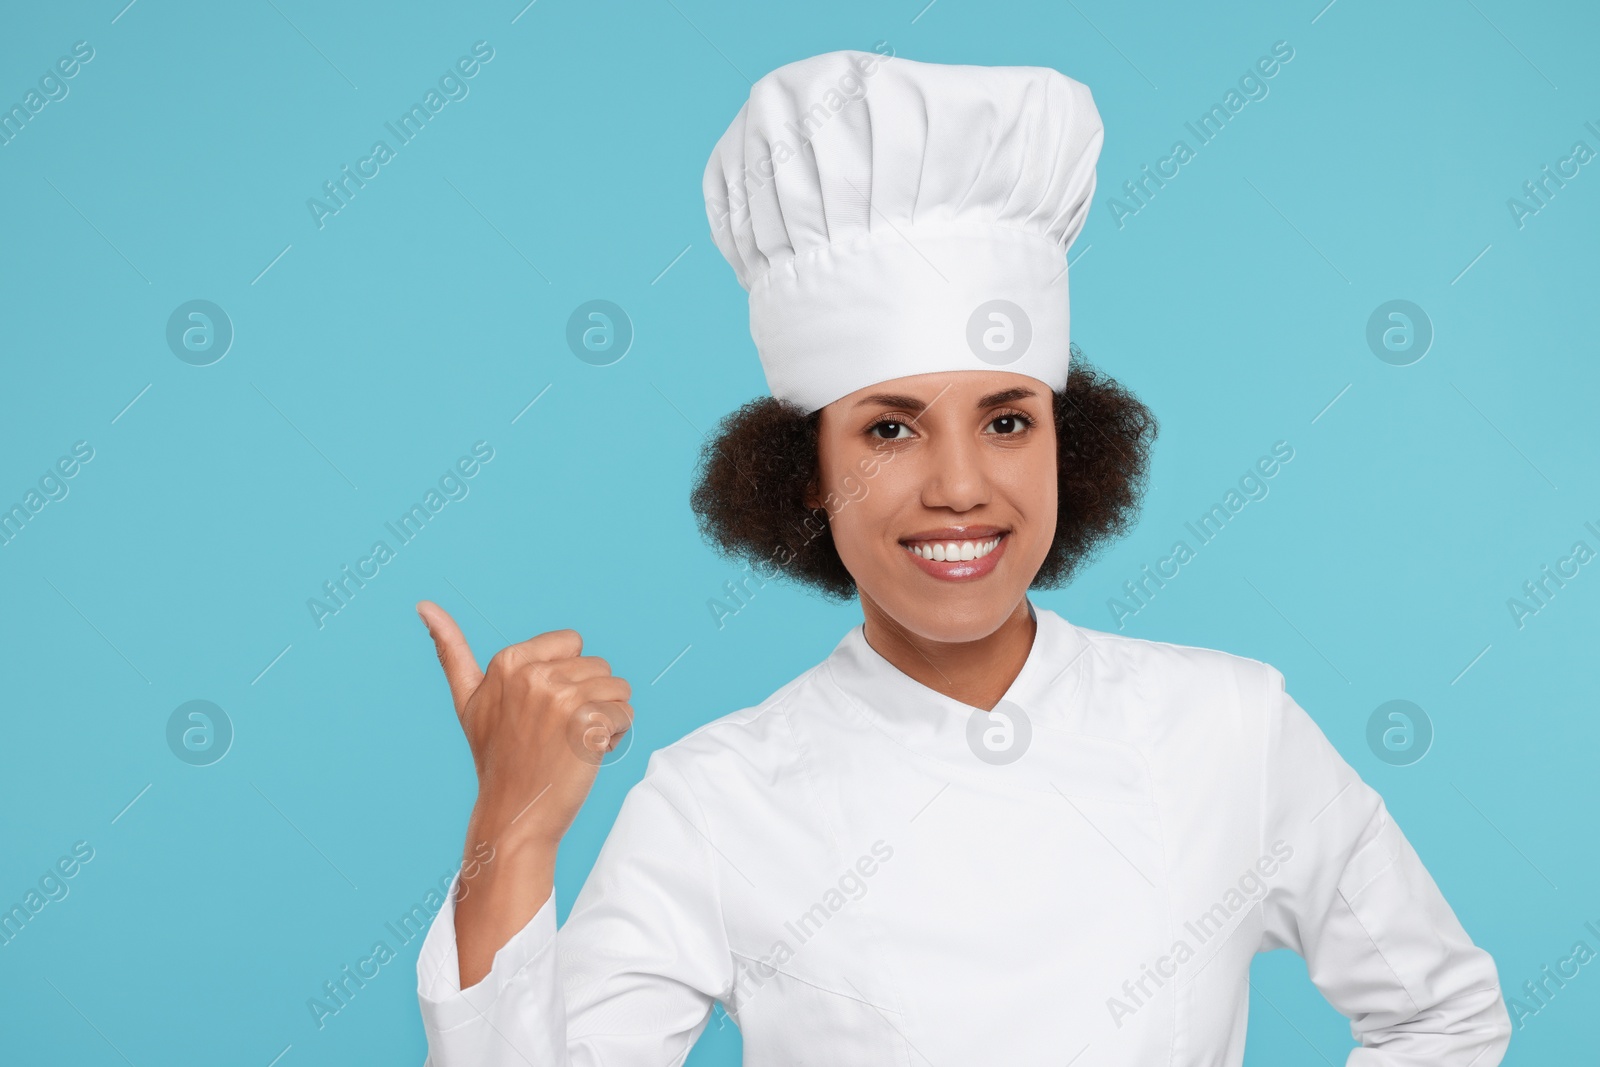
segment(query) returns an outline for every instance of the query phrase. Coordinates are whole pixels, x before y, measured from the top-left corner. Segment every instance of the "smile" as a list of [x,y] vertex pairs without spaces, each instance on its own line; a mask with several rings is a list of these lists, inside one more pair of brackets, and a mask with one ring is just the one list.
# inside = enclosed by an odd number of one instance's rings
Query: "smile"
[[987,536],[972,537],[920,537],[901,542],[910,561],[927,575],[946,581],[968,581],[982,578],[996,569],[1005,553],[1010,531],[995,531],[991,528],[972,532]]
[[921,556],[923,559],[940,562],[970,561],[987,555],[1000,544],[1001,537],[995,537],[984,541],[915,542],[904,545],[908,551]]

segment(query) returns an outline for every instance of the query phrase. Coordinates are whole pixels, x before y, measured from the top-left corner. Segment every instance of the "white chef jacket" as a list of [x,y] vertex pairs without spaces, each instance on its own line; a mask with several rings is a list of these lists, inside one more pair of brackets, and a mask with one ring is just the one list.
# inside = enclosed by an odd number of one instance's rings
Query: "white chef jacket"
[[996,718],[925,687],[887,662],[854,627],[827,658],[757,705],[714,720],[651,755],[559,931],[553,895],[498,953],[485,979],[462,992],[450,903],[435,917],[418,959],[419,1001],[433,1067],[671,1067],[682,1062],[719,1001],[741,1031],[746,1065],[1073,1065],[1077,1067],[1236,1067],[1243,1062],[1251,957],[1284,946],[1302,955],[1321,994],[1352,1022],[1351,1067],[1496,1067],[1511,1033],[1493,959],[1471,941],[1381,799],[1339,755],[1268,664],[1231,654],[1083,629],[1038,608],[1036,639]]

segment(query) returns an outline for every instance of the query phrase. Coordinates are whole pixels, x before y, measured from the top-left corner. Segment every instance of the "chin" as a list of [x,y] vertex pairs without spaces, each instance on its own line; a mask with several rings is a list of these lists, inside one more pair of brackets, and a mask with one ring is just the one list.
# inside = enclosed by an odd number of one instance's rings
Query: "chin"
[[930,597],[924,589],[896,588],[890,596],[875,599],[879,606],[905,630],[928,641],[953,644],[975,642],[991,636],[1010,617],[1027,591],[980,581],[967,586],[935,591]]
[[905,547],[897,542],[887,549],[841,556],[862,594],[906,632],[930,643],[962,644],[980,641],[993,635],[1018,610],[1049,548],[1049,541],[1040,543],[1033,537],[1020,537],[1014,544],[1008,535],[1004,551],[994,553],[994,567],[977,576],[953,579],[945,565],[907,560]]

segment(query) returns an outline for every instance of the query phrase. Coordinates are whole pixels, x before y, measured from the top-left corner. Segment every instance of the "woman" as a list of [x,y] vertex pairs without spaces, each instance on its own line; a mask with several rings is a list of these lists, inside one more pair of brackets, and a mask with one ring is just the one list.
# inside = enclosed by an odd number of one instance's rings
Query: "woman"
[[555,853],[607,752],[631,723],[630,687],[565,629],[499,651],[484,673],[444,610],[422,603],[480,778],[463,867],[421,950],[418,989],[433,1067],[515,1064],[662,1067],[682,1061],[719,1001],[740,1026],[748,1064],[1241,1064],[1252,956],[1289,946],[1365,1047],[1352,1064],[1493,1067],[1510,1034],[1493,960],[1471,942],[1381,800],[1339,756],[1268,665],[1238,656],[1085,630],[1028,601],[1027,590],[1062,583],[1097,546],[1132,522],[1156,425],[1117,384],[1071,362],[1064,258],[1090,204],[1103,128],[1088,89],[1048,68],[940,65],[841,51],[784,66],[760,80],[711,157],[704,184],[716,242],[750,293],[751,327],[772,393],[728,418],[706,451],[692,504],[717,547],[835,596],[858,596],[864,618],[826,659],[755,706],[718,719],[652,754],[559,933],[552,886]]

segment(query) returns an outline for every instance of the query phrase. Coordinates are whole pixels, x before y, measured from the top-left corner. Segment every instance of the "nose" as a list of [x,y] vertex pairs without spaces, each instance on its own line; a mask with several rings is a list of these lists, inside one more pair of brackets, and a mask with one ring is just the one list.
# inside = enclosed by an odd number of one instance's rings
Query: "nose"
[[989,502],[990,484],[981,445],[968,434],[956,433],[942,433],[924,454],[929,468],[923,472],[922,504],[930,508],[944,508],[960,513]]

